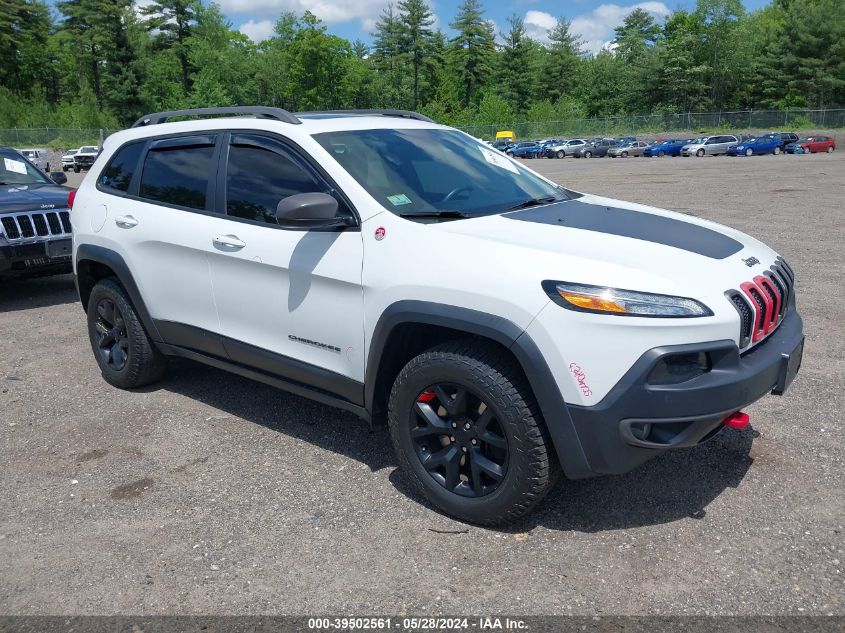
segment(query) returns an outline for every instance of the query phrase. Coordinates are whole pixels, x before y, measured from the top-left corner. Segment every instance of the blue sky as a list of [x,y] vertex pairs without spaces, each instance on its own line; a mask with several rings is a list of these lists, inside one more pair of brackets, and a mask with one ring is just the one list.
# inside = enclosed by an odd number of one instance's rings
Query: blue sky
[[[524,19],[530,35],[541,41],[558,16],[564,16],[572,21],[573,30],[581,34],[588,50],[595,52],[612,38],[613,30],[623,20],[625,15],[639,6],[661,19],[677,8],[693,8],[696,0],[632,1],[604,2],[600,0],[482,0],[488,18],[494,21],[498,31],[505,30],[508,16],[515,13]],[[383,8],[387,5],[387,0],[217,0],[220,7],[232,21],[233,25],[257,42],[271,35],[274,21],[282,11],[292,11],[299,14],[309,9],[327,24],[330,32],[352,40],[360,38],[366,42],[371,41],[370,33]],[[450,30],[448,26],[453,19],[460,0],[432,0],[430,4],[436,17],[436,25],[448,34]],[[767,4],[767,0],[743,0],[747,9],[752,10]]]

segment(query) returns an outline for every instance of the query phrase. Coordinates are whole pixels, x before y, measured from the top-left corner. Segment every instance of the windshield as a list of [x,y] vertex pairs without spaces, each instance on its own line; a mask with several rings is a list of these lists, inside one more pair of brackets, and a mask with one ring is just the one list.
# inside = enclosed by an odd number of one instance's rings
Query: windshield
[[80,148],[79,152],[84,153],[94,153],[98,152],[98,147],[96,146],[84,146]]
[[7,185],[20,185],[51,184],[51,182],[32,165],[15,152],[5,151],[0,151],[0,186]]
[[704,144],[706,141],[708,137],[699,137],[690,141],[690,144]]
[[809,142],[813,141],[813,138],[811,137],[804,137],[806,138],[802,138],[795,142],[800,143]]
[[549,198],[548,202],[567,199],[566,191],[532,174],[513,161],[455,130],[431,129],[375,129],[318,133],[313,137],[364,189],[385,207],[398,215],[431,214],[452,211],[468,217],[500,213],[530,200]]

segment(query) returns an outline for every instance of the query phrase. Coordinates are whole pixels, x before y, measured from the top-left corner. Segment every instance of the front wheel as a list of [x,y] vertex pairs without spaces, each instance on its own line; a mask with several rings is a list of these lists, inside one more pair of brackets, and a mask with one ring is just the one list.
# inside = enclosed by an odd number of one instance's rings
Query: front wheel
[[659,150],[661,151],[658,151],[657,155],[659,158],[663,158],[665,156],[665,152],[663,150]]
[[588,158],[588,159],[592,157],[592,153],[591,151],[587,151],[583,153],[584,157],[584,158]]
[[562,159],[565,158],[565,151],[561,150],[560,150],[556,152],[556,156],[558,159]]
[[122,286],[115,279],[106,279],[97,283],[91,291],[87,307],[87,320],[90,343],[104,379],[114,386],[124,389],[137,388],[160,380],[166,370],[166,359],[153,344],[147,335],[128,296]]
[[696,156],[699,157],[703,157],[705,153],[704,149],[699,149],[698,151],[697,149]]
[[80,173],[80,167],[76,165],[73,168],[74,173]]
[[627,158],[629,154],[628,153],[627,151],[623,151],[621,155],[623,158]]
[[747,157],[753,155],[753,150],[750,148],[748,148],[749,149],[746,149],[745,154]]
[[528,384],[515,360],[503,352],[477,341],[459,340],[439,345],[412,359],[401,371],[392,388],[388,406],[388,418],[391,436],[400,467],[424,496],[439,509],[461,520],[491,526],[508,524],[528,513],[552,487],[557,473],[557,467],[547,432]]

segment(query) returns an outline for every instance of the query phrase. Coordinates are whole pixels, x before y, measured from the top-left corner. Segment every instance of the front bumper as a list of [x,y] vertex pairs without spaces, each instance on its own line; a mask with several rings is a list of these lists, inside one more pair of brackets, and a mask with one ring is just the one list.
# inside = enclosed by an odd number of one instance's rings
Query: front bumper
[[[567,409],[588,465],[580,472],[566,472],[569,477],[585,477],[603,474],[622,474],[669,449],[694,446],[708,440],[723,428],[722,422],[729,415],[740,410],[781,386],[786,388],[785,373],[788,367],[790,379],[797,371],[803,346],[803,323],[793,307],[776,331],[764,342],[742,355],[731,340],[653,348],[643,355],[599,404],[588,407],[567,405]],[[649,384],[649,377],[657,364],[668,355],[698,353],[707,352],[711,363],[711,370],[686,382],[665,385]]]
[[71,239],[44,240],[17,244],[6,244],[0,237],[0,279],[5,279],[67,273],[72,272],[71,255]]

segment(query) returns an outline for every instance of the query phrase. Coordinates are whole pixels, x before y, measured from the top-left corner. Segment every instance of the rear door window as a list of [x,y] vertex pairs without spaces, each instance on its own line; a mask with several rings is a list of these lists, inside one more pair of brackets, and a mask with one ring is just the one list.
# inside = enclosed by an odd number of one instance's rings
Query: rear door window
[[212,180],[212,172],[215,138],[214,134],[200,136],[176,137],[153,142],[145,158],[141,178],[139,192],[140,197],[169,205],[205,211],[208,201],[209,184]]

